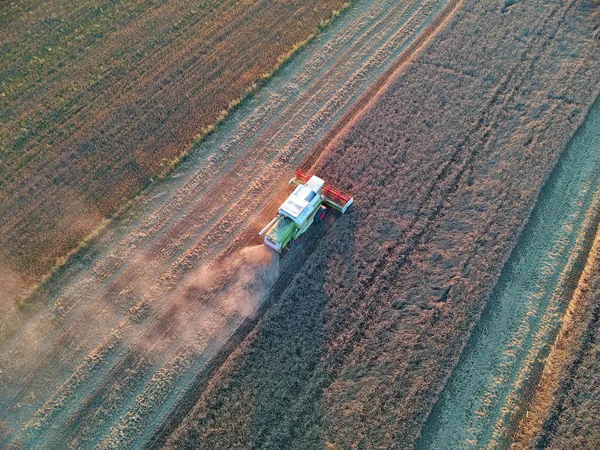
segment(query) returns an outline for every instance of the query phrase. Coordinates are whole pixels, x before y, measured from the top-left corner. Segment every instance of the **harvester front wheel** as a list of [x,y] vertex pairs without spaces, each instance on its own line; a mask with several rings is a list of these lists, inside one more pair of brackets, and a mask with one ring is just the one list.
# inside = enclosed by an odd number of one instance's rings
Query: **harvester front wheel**
[[317,223],[321,222],[325,217],[327,212],[327,208],[325,206],[321,206],[317,212],[314,219],[314,222]]
[[296,245],[300,244],[301,241],[301,237],[299,237],[294,240],[294,245]]

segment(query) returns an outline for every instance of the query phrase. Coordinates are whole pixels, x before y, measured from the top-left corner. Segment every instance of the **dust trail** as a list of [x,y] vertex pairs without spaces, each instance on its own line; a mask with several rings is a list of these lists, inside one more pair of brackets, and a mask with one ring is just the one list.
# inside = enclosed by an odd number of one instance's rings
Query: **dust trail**
[[27,284],[21,275],[7,265],[0,262],[0,313],[5,314],[11,309],[15,298],[19,298],[27,290]]
[[[146,437],[181,401],[181,392],[194,382],[196,376],[244,321],[255,314],[278,277],[279,269],[278,256],[262,245],[243,248],[232,255],[210,265],[202,265],[179,283],[178,289],[170,293],[168,301],[147,305],[148,324],[141,333],[135,333],[136,319],[127,324],[123,323],[110,334],[113,338],[92,352],[94,367],[90,370],[90,362],[85,360],[36,413],[13,443],[36,448],[61,448],[67,435],[71,447],[88,447],[98,445],[102,448],[131,448],[143,434],[142,444]],[[109,357],[119,343],[117,358]],[[101,411],[92,406],[99,403],[103,405]],[[127,391],[129,398],[122,398],[121,393]]]
[[[153,374],[151,379],[145,384],[130,407],[110,429],[99,443],[98,448],[142,448],[156,427],[160,427],[179,405],[187,389],[192,387],[197,377],[242,323],[255,315],[279,276],[279,260],[277,254],[262,245],[244,248],[224,260],[201,268],[187,278],[178,299],[172,306],[177,311],[170,319],[171,324],[176,323],[179,345]],[[145,351],[153,352],[157,344],[155,340],[143,342],[150,347]]]
[[243,317],[251,317],[256,313],[266,294],[278,278],[279,272],[279,262],[278,255],[262,245],[241,248],[232,255],[211,264],[202,265],[188,276],[181,284],[181,291],[172,296],[167,315],[177,323],[177,332],[187,340],[193,338],[200,330],[212,326],[215,314],[226,316],[239,315]]

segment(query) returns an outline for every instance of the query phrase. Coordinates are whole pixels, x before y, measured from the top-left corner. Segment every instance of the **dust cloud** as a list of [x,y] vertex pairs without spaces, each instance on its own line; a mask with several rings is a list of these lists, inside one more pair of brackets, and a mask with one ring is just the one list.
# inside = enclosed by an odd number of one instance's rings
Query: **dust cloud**
[[278,255],[262,245],[242,248],[226,258],[202,265],[183,279],[179,287],[166,299],[166,309],[158,314],[158,324],[146,339],[137,342],[137,346],[141,345],[147,350],[148,344],[155,349],[162,349],[174,341],[185,341],[203,345],[210,340],[225,334],[242,321],[255,315],[279,276],[279,262]]
[[279,264],[278,255],[262,245],[243,248],[232,255],[219,262],[202,267],[187,280],[184,298],[185,303],[196,302],[201,302],[206,306],[228,316],[234,314],[238,314],[248,318],[254,315],[270,289],[274,284],[279,275]]
[[6,313],[13,306],[15,301],[23,295],[27,288],[27,285],[20,274],[7,267],[7,265],[0,263],[0,313]]

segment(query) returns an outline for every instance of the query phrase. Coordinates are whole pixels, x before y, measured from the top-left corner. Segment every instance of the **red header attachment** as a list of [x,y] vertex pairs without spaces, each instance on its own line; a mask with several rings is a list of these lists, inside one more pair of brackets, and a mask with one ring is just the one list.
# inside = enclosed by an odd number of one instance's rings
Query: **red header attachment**
[[[353,202],[353,198],[349,195],[347,195],[335,189],[328,185],[324,185],[321,189],[321,194],[323,198],[324,204],[332,207],[344,213]],[[297,184],[306,184],[309,180],[311,176],[300,170],[298,170],[295,177],[289,182]]]
[[325,198],[332,202],[342,205],[342,206],[349,202],[352,197],[344,194],[339,191],[334,189],[327,185],[324,185],[322,189],[322,193]]
[[297,181],[303,184],[307,183],[310,178],[310,176],[302,171],[303,170],[298,170],[295,177]]

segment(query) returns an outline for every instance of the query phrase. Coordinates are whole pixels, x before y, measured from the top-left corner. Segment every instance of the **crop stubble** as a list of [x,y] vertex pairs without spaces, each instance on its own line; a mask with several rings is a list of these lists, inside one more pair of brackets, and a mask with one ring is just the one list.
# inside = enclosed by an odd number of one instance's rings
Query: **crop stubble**
[[15,2],[2,8],[2,94],[0,98],[0,144],[2,151],[0,162],[0,274],[6,282],[12,277],[12,297],[34,282],[101,222],[154,177],[168,169],[170,163],[190,148],[195,135],[215,121],[223,110],[272,69],[293,45],[305,39],[344,2],[339,0],[290,2],[251,1],[206,1],[197,5],[179,1],[158,1],[138,0],[130,2]]
[[528,413],[522,420],[513,445],[516,449],[582,449],[597,448],[600,442],[598,431],[599,392],[597,387],[599,351],[598,347],[600,308],[598,304],[600,273],[598,247],[600,240],[596,234],[595,242],[568,309],[563,326],[545,363],[543,374],[528,406]]
[[[596,221],[596,236],[585,243],[586,247],[591,246],[587,259],[572,282],[576,285],[571,298],[565,298],[566,308],[560,331],[545,362],[541,378],[533,390],[526,414],[522,420],[513,447],[518,448],[586,449],[597,448],[600,443],[597,414],[600,407],[598,391],[598,345],[600,306],[598,302],[600,274],[600,238],[598,226]],[[584,155],[594,152],[600,139],[600,99],[597,99],[585,121],[572,142],[572,146]]]
[[[264,216],[252,222],[280,185],[281,175],[299,164],[306,152],[344,112],[368,85],[396,58],[438,12],[443,2],[418,2],[402,4],[383,0],[360,3],[289,65],[266,87],[183,163],[182,167],[162,184],[151,189],[130,212],[113,224],[30,300],[28,309],[6,315],[2,324],[3,346],[1,358],[5,442],[21,443],[25,446],[61,445],[142,446],[154,427],[177,401],[178,394],[219,348],[221,343],[249,313],[235,308],[222,314],[221,297],[200,298],[173,311],[173,304],[181,295],[181,283],[202,264],[211,265],[254,240],[253,234]],[[219,323],[212,329],[193,327],[207,316]],[[181,322],[172,319],[182,314],[193,333],[181,336]],[[74,429],[73,424],[97,424]]]
[[169,441],[170,448],[199,445],[203,448],[412,448],[480,313],[521,230],[528,218],[541,187],[598,92],[598,47],[594,40],[594,26],[585,2],[536,1],[506,6],[467,1],[454,19],[422,54],[416,58],[380,98],[321,159],[314,170],[356,196],[356,208],[338,220],[282,296],[264,315],[257,328],[211,380],[191,414]]

